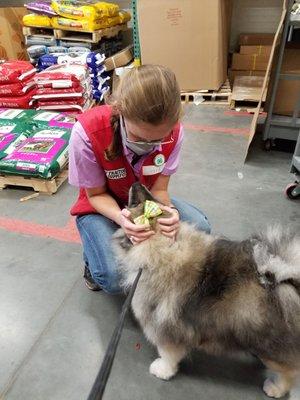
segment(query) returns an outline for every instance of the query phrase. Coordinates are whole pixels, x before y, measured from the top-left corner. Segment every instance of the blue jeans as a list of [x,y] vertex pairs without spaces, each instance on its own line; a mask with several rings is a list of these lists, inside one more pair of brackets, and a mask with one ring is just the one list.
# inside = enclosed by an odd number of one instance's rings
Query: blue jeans
[[[83,245],[83,255],[84,261],[88,267],[95,282],[106,292],[112,294],[123,293],[120,284],[120,277],[114,255],[111,248],[111,238],[114,233],[119,227],[119,226],[107,218],[99,214],[90,214],[77,217],[76,221]],[[194,223],[197,229],[210,233],[210,225],[205,215],[196,207],[182,200],[173,198],[172,203],[178,210],[180,214],[180,220]]]

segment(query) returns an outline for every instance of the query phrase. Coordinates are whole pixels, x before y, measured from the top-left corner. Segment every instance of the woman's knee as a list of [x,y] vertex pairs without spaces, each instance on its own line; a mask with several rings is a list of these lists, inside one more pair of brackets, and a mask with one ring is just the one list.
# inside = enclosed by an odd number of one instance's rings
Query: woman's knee
[[201,231],[203,231],[208,234],[212,233],[211,232],[211,227],[210,223],[205,215],[201,213],[201,214],[198,221],[196,223],[196,228]]

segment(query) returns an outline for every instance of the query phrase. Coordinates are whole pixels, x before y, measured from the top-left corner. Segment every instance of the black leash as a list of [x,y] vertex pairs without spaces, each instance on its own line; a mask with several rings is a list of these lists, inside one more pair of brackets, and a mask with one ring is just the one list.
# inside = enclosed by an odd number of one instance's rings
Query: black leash
[[119,320],[114,331],[108,346],[100,369],[98,373],[88,398],[88,400],[101,400],[106,386],[107,381],[109,377],[112,366],[116,352],[117,348],[121,335],[125,320],[125,317],[130,307],[132,299],[142,272],[142,269],[140,268],[134,282],[126,299],[123,305]]

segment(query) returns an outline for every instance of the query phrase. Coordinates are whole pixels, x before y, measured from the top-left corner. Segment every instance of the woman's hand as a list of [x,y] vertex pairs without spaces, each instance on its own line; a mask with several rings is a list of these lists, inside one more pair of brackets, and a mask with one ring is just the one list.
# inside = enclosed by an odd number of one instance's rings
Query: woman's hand
[[122,209],[121,211],[120,220],[120,225],[123,229],[125,233],[130,240],[133,244],[138,244],[152,236],[155,232],[154,231],[149,229],[149,226],[145,225],[137,225],[131,222],[129,218],[130,218],[130,211],[126,209]]
[[173,208],[171,208],[167,206],[160,205],[160,208],[164,211],[168,211],[171,215],[171,216],[167,218],[159,218],[157,221],[159,225],[159,227],[162,233],[166,236],[170,238],[176,239],[176,236],[179,230],[179,214],[177,210]]

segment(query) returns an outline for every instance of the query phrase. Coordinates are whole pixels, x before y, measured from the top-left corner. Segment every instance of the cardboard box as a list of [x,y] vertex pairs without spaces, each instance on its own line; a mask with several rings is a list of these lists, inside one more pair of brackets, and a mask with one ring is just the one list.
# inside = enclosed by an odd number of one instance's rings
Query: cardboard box
[[[281,115],[289,116],[293,115],[293,111],[298,100],[300,95],[300,80],[280,80],[278,86],[277,93],[274,106],[274,113]],[[300,74],[300,50],[291,49],[287,49],[285,52],[282,67],[282,73],[291,73]]]
[[[258,76],[239,76],[235,78],[233,87],[232,96],[232,100],[239,101],[250,101],[259,102],[262,92],[264,77]],[[262,101],[264,101],[266,97],[266,89],[263,95]]]
[[236,76],[263,76],[265,75],[265,71],[261,71],[245,70],[236,70],[228,69],[228,77],[231,85],[233,85],[234,80]]
[[134,68],[134,63],[132,63],[126,66],[117,68],[113,71],[112,80],[112,92],[115,92],[119,84],[121,78],[129,69]]
[[219,89],[226,79],[227,67],[228,37],[231,6],[231,0],[171,0],[138,0],[137,9],[142,64],[159,64],[167,66],[175,72],[182,91],[190,91],[204,89]]
[[28,58],[25,46],[25,42],[24,37],[22,31],[22,18],[27,12],[24,7],[8,7],[6,8],[0,8],[0,59],[12,60],[15,59],[23,60],[27,60]]
[[235,70],[254,70],[254,71],[258,70],[262,71],[266,70],[268,64],[269,56],[252,54],[243,54],[235,53],[233,54],[232,63],[232,69]]
[[274,35],[273,33],[246,33],[244,34],[240,34],[239,37],[239,45],[270,45],[270,47],[273,43]]
[[134,46],[130,45],[124,49],[117,53],[115,55],[108,58],[104,61],[104,65],[105,65],[107,71],[110,71],[116,68],[121,67],[128,64],[128,63],[132,61],[133,57],[133,47]]
[[256,45],[241,45],[240,48],[240,54],[255,54],[260,55],[269,56],[271,52],[272,46]]

